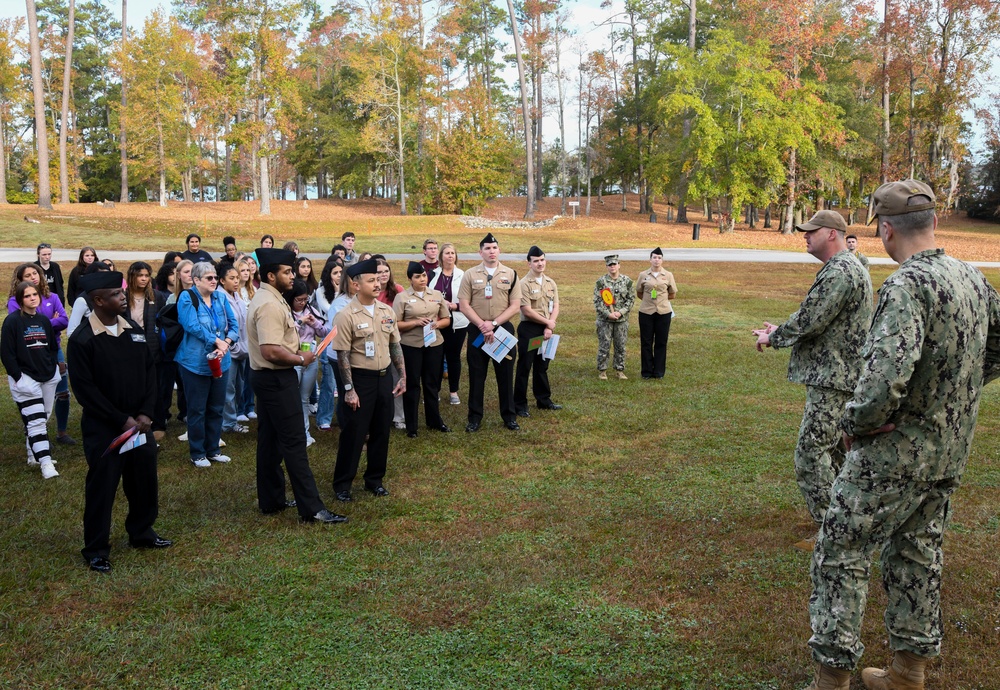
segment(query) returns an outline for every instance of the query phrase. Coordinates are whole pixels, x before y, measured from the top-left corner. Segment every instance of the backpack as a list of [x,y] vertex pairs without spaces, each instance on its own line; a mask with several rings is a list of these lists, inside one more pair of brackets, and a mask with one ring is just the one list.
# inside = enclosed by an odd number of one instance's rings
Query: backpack
[[[156,314],[156,323],[159,329],[159,334],[161,349],[166,359],[172,361],[183,339],[184,331],[178,320],[178,305],[176,301],[165,306]],[[195,299],[194,294],[191,299]]]

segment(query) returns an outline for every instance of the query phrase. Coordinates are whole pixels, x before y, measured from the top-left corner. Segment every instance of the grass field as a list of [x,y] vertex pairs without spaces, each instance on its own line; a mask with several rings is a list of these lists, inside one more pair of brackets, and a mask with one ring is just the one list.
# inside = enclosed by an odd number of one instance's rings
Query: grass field
[[[466,228],[457,216],[398,216],[398,207],[382,200],[313,200],[304,209],[301,202],[272,201],[272,217],[261,217],[255,202],[189,203],[173,202],[164,209],[153,203],[134,203],[109,209],[92,204],[56,204],[53,212],[42,212],[33,207],[16,206],[0,207],[0,244],[7,247],[33,247],[44,240],[58,247],[78,248],[90,244],[101,250],[185,250],[184,239],[192,231],[203,236],[203,248],[215,254],[222,252],[222,237],[233,234],[242,250],[255,249],[263,233],[275,235],[279,245],[292,238],[307,252],[328,252],[346,230],[357,233],[357,249],[392,253],[419,252],[425,237],[455,243],[460,252],[474,252],[486,231]],[[667,206],[657,202],[658,223],[650,223],[648,215],[638,215],[636,196],[628,196],[629,212],[621,212],[621,196],[606,196],[603,205],[593,200],[591,217],[561,218],[554,225],[538,229],[505,229],[496,232],[504,252],[525,253],[532,244],[541,244],[548,253],[638,247],[688,247],[775,249],[805,252],[802,237],[738,224],[736,233],[722,234],[699,211],[689,210],[690,223],[701,223],[701,240],[692,241],[692,227],[667,221]],[[1000,261],[1000,225],[968,219],[963,212],[942,217],[937,239],[951,254],[965,260]],[[486,217],[505,220],[521,220],[524,199],[496,199],[484,213]],[[854,225],[850,231],[858,235],[861,251],[870,256],[887,257],[872,226]],[[538,221],[560,214],[560,200],[551,198],[539,202]],[[25,215],[42,224],[25,223]]]
[[[563,344],[550,372],[559,413],[535,412],[515,434],[501,427],[493,382],[487,381],[487,416],[478,435],[393,432],[387,481],[393,496],[378,501],[363,494],[345,509],[352,522],[333,528],[298,525],[294,511],[268,518],[256,512],[253,436],[228,435],[232,465],[193,469],[173,424],[160,456],[160,518],[156,527],[177,544],[162,553],[128,549],[120,495],[113,528],[111,577],[90,573],[80,557],[85,462],[79,448],[56,447],[60,477],[46,482],[24,464],[23,434],[8,392],[0,389],[0,479],[6,504],[0,516],[0,686],[14,688],[119,687],[164,688],[620,688],[793,689],[808,683],[808,555],[791,549],[807,516],[794,480],[791,461],[805,390],[786,381],[787,352],[755,352],[750,330],[764,320],[779,321],[793,310],[813,279],[815,266],[678,264],[670,266],[680,283],[665,380],[651,383],[638,377],[638,330],[633,316],[626,381],[597,381],[591,290],[604,267],[595,263],[552,264],[561,291]],[[996,559],[1000,526],[1000,386],[987,387],[968,470],[957,498],[945,545],[943,657],[931,665],[928,688],[967,690],[1000,687],[1000,574]],[[871,589],[863,663],[881,665],[889,658],[881,620],[885,598],[876,580]],[[320,434],[309,455],[324,498],[331,503],[337,431]],[[464,427],[465,407],[443,406],[447,424]],[[873,280],[879,285],[889,270],[875,269]],[[625,264],[631,277],[645,266]],[[78,434],[79,410],[70,419]]]

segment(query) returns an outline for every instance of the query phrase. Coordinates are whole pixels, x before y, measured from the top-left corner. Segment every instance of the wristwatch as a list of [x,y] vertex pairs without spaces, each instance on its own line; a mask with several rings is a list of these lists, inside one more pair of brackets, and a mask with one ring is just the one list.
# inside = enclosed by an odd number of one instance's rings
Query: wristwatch
[[353,385],[351,384],[344,384],[344,389],[345,391],[349,391],[353,390]]
[[495,330],[498,326],[498,324],[496,320],[494,320],[490,323],[492,323],[492,326]]

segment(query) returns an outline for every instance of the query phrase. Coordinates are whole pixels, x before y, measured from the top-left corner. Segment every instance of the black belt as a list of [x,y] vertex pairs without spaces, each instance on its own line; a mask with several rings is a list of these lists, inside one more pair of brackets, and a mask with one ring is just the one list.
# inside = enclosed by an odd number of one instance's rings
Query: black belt
[[388,368],[384,368],[379,370],[372,370],[356,368],[352,367],[352,375],[368,376],[373,377],[380,377],[385,376],[388,372]]

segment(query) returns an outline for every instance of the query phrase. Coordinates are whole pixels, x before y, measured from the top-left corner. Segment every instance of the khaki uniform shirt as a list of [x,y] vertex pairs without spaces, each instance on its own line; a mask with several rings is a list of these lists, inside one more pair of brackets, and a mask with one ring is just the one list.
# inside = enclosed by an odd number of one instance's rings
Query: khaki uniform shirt
[[[852,401],[847,404],[842,429],[856,438],[845,469],[855,476],[896,478],[912,481],[930,482],[961,476],[968,459],[983,386],[1000,375],[1000,298],[977,268],[946,255],[941,248],[917,253],[902,263],[879,290],[879,302],[861,355],[863,367]],[[892,432],[865,436],[888,423],[896,425]]]
[[849,393],[854,390],[860,373],[861,351],[871,322],[872,308],[872,286],[868,271],[845,249],[832,256],[817,274],[815,281],[797,311],[770,335],[770,345],[774,348],[792,347],[792,351],[789,363],[788,378],[791,382],[831,388]]
[[[635,283],[638,296],[641,300],[638,312],[645,314],[667,314],[673,311],[669,300],[674,298],[678,290],[672,273],[661,268],[657,276],[653,275],[652,270],[648,269],[640,273]],[[653,295],[654,289],[656,293],[655,299]]]
[[[473,311],[482,319],[489,322],[498,318],[510,305],[512,297],[516,299],[518,294],[515,290],[517,283],[517,274],[513,269],[498,263],[491,281],[484,263],[466,271],[463,277],[459,291],[458,300],[467,299]],[[488,283],[492,288],[492,297],[486,297],[486,290]]]
[[276,288],[263,282],[256,292],[249,306],[246,321],[251,369],[256,370],[267,369],[282,370],[290,367],[273,363],[264,358],[260,349],[260,345],[278,345],[286,349],[289,353],[298,354],[299,346],[298,333],[290,307]]
[[520,306],[529,307],[545,319],[549,319],[558,302],[558,293],[557,286],[554,280],[543,274],[539,284],[538,277],[530,274],[519,282],[520,292]]
[[393,308],[378,300],[374,300],[374,311],[371,315],[355,296],[335,317],[334,324],[338,331],[330,346],[337,352],[349,352],[349,361],[352,368],[376,371],[386,369],[391,363],[389,349],[390,343],[400,343],[400,337]]
[[[428,288],[423,292],[423,296],[418,296],[411,287],[396,295],[393,306],[397,321],[409,321],[422,318],[431,318],[437,320],[450,318],[450,312],[442,294],[438,291]],[[418,326],[400,333],[400,343],[410,347],[424,347],[423,327]],[[439,329],[435,329],[435,340],[431,347],[443,345],[444,339]]]

